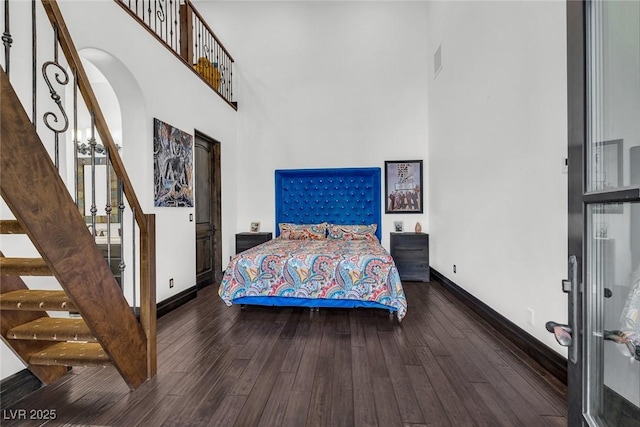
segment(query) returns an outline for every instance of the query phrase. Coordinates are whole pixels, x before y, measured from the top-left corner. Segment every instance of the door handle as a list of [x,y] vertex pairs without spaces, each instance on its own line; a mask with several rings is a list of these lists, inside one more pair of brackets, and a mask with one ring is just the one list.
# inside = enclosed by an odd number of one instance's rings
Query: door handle
[[562,346],[567,347],[571,346],[573,340],[572,335],[572,329],[568,325],[564,324],[560,324],[552,321],[548,321],[545,325],[546,331],[553,333],[558,343]]
[[636,360],[640,361],[640,345],[634,343],[623,331],[617,330],[604,330],[603,337],[605,340],[612,341],[617,343],[626,345],[631,357]]

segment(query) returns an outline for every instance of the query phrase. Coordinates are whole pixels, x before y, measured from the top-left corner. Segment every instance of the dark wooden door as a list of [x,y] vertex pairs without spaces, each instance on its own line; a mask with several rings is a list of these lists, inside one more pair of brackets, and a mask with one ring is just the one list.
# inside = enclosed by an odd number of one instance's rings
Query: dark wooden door
[[220,169],[220,143],[197,131],[195,135],[195,209],[196,231],[196,279],[197,287],[200,288],[221,280],[222,270],[222,259],[220,230],[221,226],[221,200]]

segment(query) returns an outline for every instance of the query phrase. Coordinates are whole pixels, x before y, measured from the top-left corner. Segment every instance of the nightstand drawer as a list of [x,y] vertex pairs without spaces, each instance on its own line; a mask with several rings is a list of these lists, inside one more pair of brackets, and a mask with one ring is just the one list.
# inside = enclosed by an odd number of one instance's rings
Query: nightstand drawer
[[395,254],[394,257],[402,258],[419,259],[428,258],[428,248],[422,247],[412,247],[402,245],[404,246],[397,246],[393,249]]
[[393,258],[399,273],[401,280],[412,281],[421,281],[428,282],[430,279],[429,254],[429,243],[428,234],[420,233],[391,233],[390,246],[390,252]]
[[259,232],[255,233],[246,232],[242,233],[236,233],[236,254],[240,253],[246,250],[268,241],[272,239],[272,232]]

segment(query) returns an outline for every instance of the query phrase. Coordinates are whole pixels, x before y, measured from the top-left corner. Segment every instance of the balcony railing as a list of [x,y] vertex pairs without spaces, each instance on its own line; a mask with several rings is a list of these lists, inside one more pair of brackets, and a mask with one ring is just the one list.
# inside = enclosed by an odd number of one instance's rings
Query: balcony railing
[[154,36],[170,50],[231,106],[237,110],[237,103],[234,98],[233,85],[233,59],[212,30],[194,6],[187,0],[114,0],[126,11],[139,22]]

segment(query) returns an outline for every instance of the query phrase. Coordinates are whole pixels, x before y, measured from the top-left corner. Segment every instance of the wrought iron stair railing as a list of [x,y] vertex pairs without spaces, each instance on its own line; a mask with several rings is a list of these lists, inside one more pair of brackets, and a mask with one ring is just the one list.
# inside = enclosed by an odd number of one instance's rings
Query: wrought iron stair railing
[[189,0],[114,0],[118,4],[182,61],[233,108],[237,110],[237,103],[234,98],[233,77],[233,69],[234,61],[230,54],[198,11]]
[[[24,5],[4,0],[4,70],[0,70],[1,93],[0,186],[3,199],[17,220],[0,219],[0,234],[26,234],[43,258],[27,260],[6,257],[1,253],[0,307],[2,339],[45,384],[67,372],[56,365],[104,364],[106,360],[113,364],[132,389],[156,374],[155,217],[143,211],[56,1],[41,0],[53,32],[53,58],[40,66],[36,57],[36,27],[36,3],[32,0],[32,24],[33,117],[30,121],[9,77],[11,57],[10,3]],[[79,92],[92,118],[89,149],[94,163],[97,146],[94,132],[99,136],[107,159],[107,174],[116,174],[120,197],[115,207],[109,198],[105,207],[108,235],[111,229],[111,210],[117,211],[121,221],[126,204],[130,213],[133,246],[131,264],[139,267],[130,285],[140,301],[133,303],[133,310],[96,241],[95,203],[93,201],[90,229],[58,171],[60,164],[59,147],[67,141],[66,133],[73,131],[74,153],[79,149],[77,118],[70,127],[58,88],[73,83],[74,113]],[[44,132],[52,131],[53,135],[37,134],[36,99],[36,70],[41,69],[52,99],[59,110],[43,114]],[[26,340],[31,327],[48,330],[51,326],[46,312],[51,310],[50,303],[62,310],[80,313],[81,319],[63,319],[56,335],[32,333],[33,340]],[[52,275],[63,290],[47,292],[30,290],[21,278],[33,275]],[[69,336],[92,337],[75,341],[89,341],[84,349],[72,345],[72,351],[66,348]],[[42,141],[53,139],[52,160]],[[107,236],[107,258],[111,257],[111,236]],[[121,222],[118,226],[123,235],[125,228]],[[19,79],[22,91],[25,81]]]

